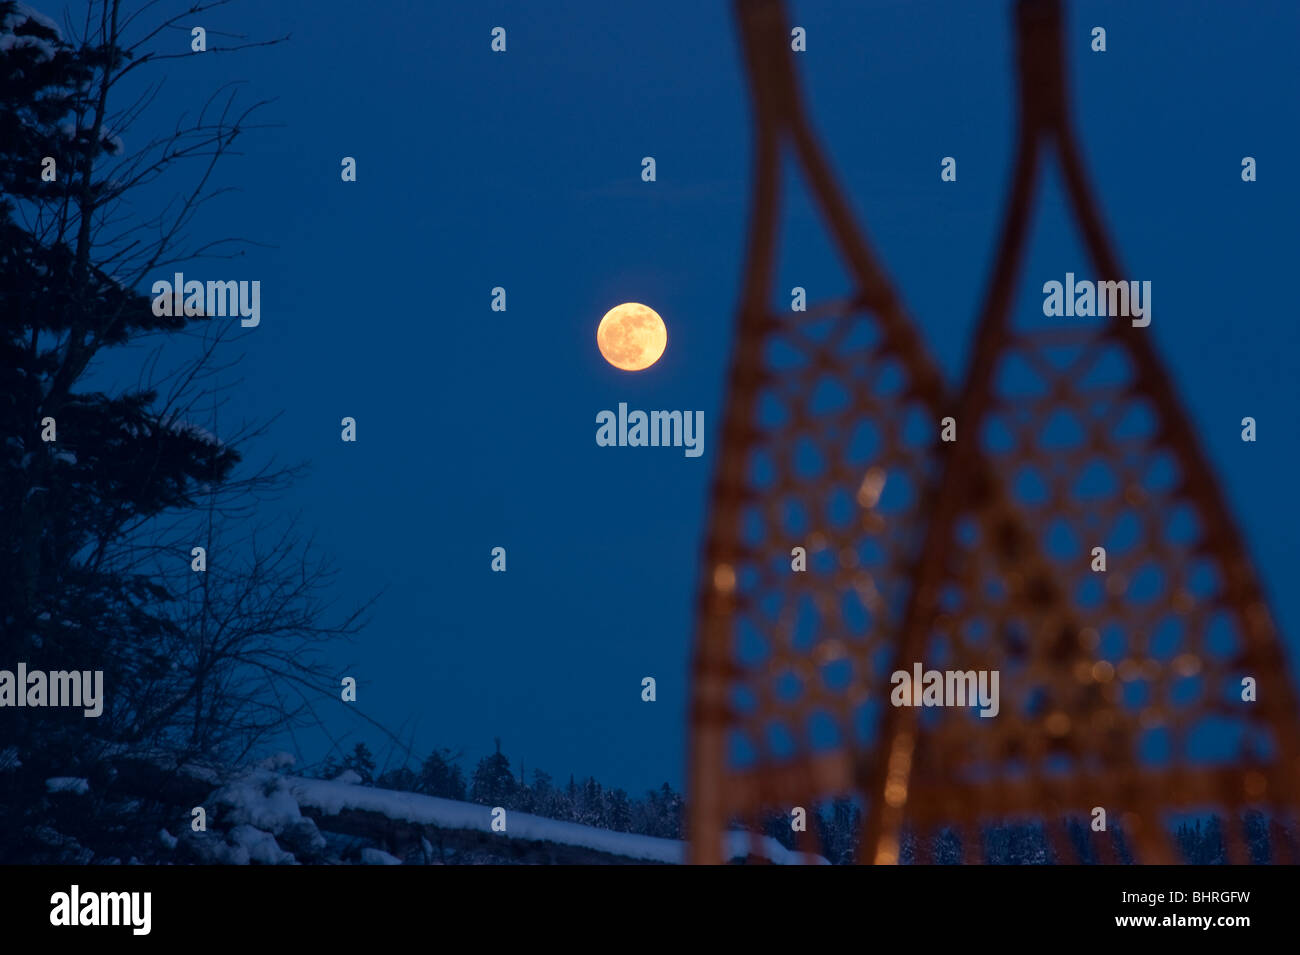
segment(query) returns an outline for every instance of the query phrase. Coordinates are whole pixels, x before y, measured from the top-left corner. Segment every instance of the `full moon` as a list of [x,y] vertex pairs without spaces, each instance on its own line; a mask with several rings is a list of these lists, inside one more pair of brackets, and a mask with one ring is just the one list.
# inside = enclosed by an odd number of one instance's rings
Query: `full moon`
[[667,341],[666,325],[656,311],[640,303],[623,303],[608,311],[600,321],[596,335],[598,347],[603,357],[612,365],[626,371],[642,370],[654,364],[663,354]]

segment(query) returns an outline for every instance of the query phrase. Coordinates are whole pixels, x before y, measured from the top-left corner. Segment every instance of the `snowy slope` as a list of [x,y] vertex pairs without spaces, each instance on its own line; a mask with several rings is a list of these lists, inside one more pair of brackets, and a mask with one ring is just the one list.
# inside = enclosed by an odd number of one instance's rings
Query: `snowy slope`
[[[311,807],[332,815],[347,809],[375,811],[393,819],[453,829],[491,832],[491,809],[484,806],[412,793],[392,791],[340,782],[292,777],[285,777],[300,806]],[[685,861],[685,842],[601,829],[513,811],[507,813],[507,831],[496,835],[510,838],[561,843],[626,857],[679,865]],[[744,832],[728,832],[726,848],[729,857],[742,857],[753,852],[779,864],[828,863],[819,856],[808,857],[788,850],[773,839]]]
[[[311,810],[325,818],[350,810],[373,812],[393,820],[451,830],[487,832],[496,838],[554,843],[583,848],[631,859],[679,865],[686,860],[685,842],[607,830],[509,810],[506,815],[506,832],[493,832],[491,807],[407,792],[393,791],[360,785],[346,778],[323,780],[283,775],[259,769],[218,789],[211,801],[229,808],[230,818],[248,827],[279,833],[306,821],[301,810]],[[824,858],[792,852],[771,838],[737,830],[726,834],[726,854],[730,859],[754,855],[778,864],[828,864]]]

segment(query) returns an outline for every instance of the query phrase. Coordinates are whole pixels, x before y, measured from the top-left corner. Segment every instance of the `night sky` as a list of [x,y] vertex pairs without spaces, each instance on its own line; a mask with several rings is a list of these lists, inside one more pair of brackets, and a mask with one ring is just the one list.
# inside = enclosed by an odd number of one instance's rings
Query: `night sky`
[[[337,596],[356,603],[383,588],[370,628],[339,654],[339,674],[359,678],[359,708],[413,740],[417,757],[438,745],[463,750],[471,767],[499,735],[512,762],[634,790],[684,780],[686,692],[697,570],[749,210],[751,112],[729,3],[353,3],[287,0],[234,4],[193,25],[265,39],[292,33],[288,44],[231,55],[208,53],[170,63],[164,92],[127,142],[167,128],[224,82],[247,80],[243,100],[275,98],[262,117],[284,125],[240,137],[241,155],[219,169],[220,185],[234,187],[197,221],[195,236],[239,235],[258,243],[242,259],[185,265],[187,278],[261,280],[261,326],[237,332],[243,382],[225,414],[279,419],[247,459],[310,460],[312,472],[267,513],[298,512],[342,572]],[[1067,36],[1075,120],[1086,162],[1128,277],[1154,283],[1153,334],[1238,516],[1294,658],[1300,655],[1293,478],[1300,432],[1295,403],[1294,225],[1300,197],[1294,57],[1300,10],[1294,3],[1123,2],[1071,2]],[[1010,11],[1008,2],[825,2],[792,4],[791,21],[807,29],[808,51],[797,58],[812,119],[854,209],[949,380],[960,376],[998,232],[1014,143]],[[841,292],[845,280],[805,192],[786,194],[786,244],[772,301],[785,308],[795,284],[818,300]],[[632,408],[705,411],[705,454],[693,459],[675,448],[597,448],[594,416],[623,400]],[[1051,168],[1039,206],[1018,309],[1040,309],[1042,281],[1090,271]],[[624,300],[652,305],[668,323],[668,351],[648,372],[622,373],[600,359],[593,336],[601,315]],[[338,704],[330,729],[347,744],[364,739],[383,761],[389,746]],[[138,354],[101,364],[102,383],[135,381]],[[306,763],[326,755],[326,738],[302,738]],[[1092,26],[1108,29],[1108,52],[1089,52]],[[1240,441],[1240,418],[1258,419],[1258,443]],[[942,156],[957,157],[958,182],[940,182]],[[507,547],[508,572],[491,573],[489,551]],[[340,181],[341,157],[357,158],[358,182]],[[358,420],[357,444],[339,440],[343,416]],[[641,182],[641,157],[656,157],[658,182]],[[640,680],[657,677],[658,702],[642,703]],[[490,51],[492,27],[507,28],[507,53]],[[1256,157],[1259,181],[1242,183],[1239,163]],[[490,310],[492,287],[506,288],[508,311]],[[174,31],[177,51],[189,49],[189,31]]]

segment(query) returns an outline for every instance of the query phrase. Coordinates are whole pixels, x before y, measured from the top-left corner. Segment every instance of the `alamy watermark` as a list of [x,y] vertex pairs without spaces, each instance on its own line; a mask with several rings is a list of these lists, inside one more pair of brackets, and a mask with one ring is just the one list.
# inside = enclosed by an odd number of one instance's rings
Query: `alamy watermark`
[[626,402],[619,402],[617,415],[611,410],[601,410],[596,417],[596,444],[602,447],[683,447],[686,457],[699,457],[703,450],[704,411],[650,411],[633,410],[629,414]]
[[56,671],[28,670],[25,663],[19,662],[16,671],[0,670],[0,707],[83,707],[83,715],[88,718],[98,718],[103,710],[103,671]]
[[184,279],[183,273],[174,273],[174,281],[157,280],[151,288],[155,297],[152,306],[153,314],[159,317],[176,315],[220,317],[239,316],[243,327],[256,327],[260,322],[260,280],[201,281]]
[[1147,327],[1151,320],[1152,281],[1075,281],[1074,272],[1067,272],[1064,284],[1054,280],[1046,282],[1043,287],[1044,294],[1043,315],[1058,317],[1131,317],[1133,327]]
[[999,693],[1000,671],[923,670],[922,664],[918,662],[913,665],[913,671],[899,670],[892,673],[890,682],[894,687],[890,699],[893,706],[935,706],[954,707],[979,706],[979,716],[990,718],[997,716],[1000,708]]
[[54,926],[130,926],[134,935],[148,935],[151,930],[151,891],[117,892],[82,892],[78,884],[73,884],[68,892],[55,892],[50,899],[51,904],[50,923]]

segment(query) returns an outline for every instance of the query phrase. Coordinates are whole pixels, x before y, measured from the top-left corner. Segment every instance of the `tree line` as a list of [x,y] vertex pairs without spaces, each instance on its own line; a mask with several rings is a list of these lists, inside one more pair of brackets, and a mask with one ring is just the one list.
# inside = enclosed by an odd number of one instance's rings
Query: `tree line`
[[[684,799],[667,783],[636,798],[622,789],[605,786],[592,777],[560,784],[542,769],[515,771],[497,739],[494,751],[478,760],[468,777],[461,767],[462,754],[437,747],[417,765],[378,770],[371,750],[361,741],[344,758],[328,757],[315,775],[331,780],[351,771],[359,784],[493,806],[605,829],[680,840],[684,832]],[[1116,860],[1127,865],[1135,860],[1121,825],[1106,833],[1094,833],[1085,819],[1062,820],[1067,858],[1059,859],[1041,822],[983,826],[974,858],[982,863],[1006,865],[1103,862],[1100,839],[1109,839]],[[860,806],[851,799],[834,799],[813,807],[806,816],[814,850],[833,864],[855,864],[863,818]],[[1292,857],[1297,848],[1294,833],[1258,811],[1247,811],[1237,820],[1251,864],[1265,864]],[[1212,814],[1206,818],[1182,821],[1173,834],[1176,851],[1189,864],[1227,864],[1223,818]],[[906,830],[899,846],[901,863],[962,864],[969,859],[961,833],[948,827],[926,836]],[[804,850],[787,814],[770,813],[761,820],[758,829],[790,850]],[[745,828],[743,820],[734,820],[736,828]]]
[[479,759],[468,777],[460,765],[462,755],[446,748],[435,749],[414,767],[405,765],[379,772],[370,749],[361,741],[344,758],[329,757],[315,775],[331,780],[351,771],[363,785],[476,803],[610,830],[677,840],[683,837],[682,796],[666,782],[637,798],[621,788],[604,786],[592,777],[580,781],[571,774],[566,785],[541,769],[515,771],[497,739],[495,751]]

